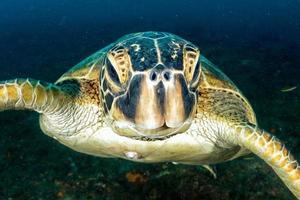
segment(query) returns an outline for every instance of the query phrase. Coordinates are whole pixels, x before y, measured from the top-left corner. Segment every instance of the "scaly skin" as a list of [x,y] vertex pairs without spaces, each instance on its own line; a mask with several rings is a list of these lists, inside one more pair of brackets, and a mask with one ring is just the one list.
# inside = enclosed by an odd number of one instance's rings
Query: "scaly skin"
[[264,160],[267,164],[271,166],[272,168],[290,190],[299,200],[300,198],[300,167],[298,163],[280,140],[270,134],[259,128],[250,124],[246,125],[240,125],[237,129],[238,139],[238,143],[251,151]]

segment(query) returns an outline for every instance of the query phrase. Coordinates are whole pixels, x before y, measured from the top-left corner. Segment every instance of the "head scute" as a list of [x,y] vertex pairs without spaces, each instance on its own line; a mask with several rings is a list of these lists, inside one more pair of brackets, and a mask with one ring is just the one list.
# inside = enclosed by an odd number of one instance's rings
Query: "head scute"
[[116,73],[110,74],[118,77],[114,77],[112,78],[116,78],[119,80],[120,84],[125,84],[129,79],[131,75],[132,71],[132,66],[131,59],[129,55],[128,51],[125,47],[121,46],[116,46],[116,47],[110,50],[107,54],[107,58],[111,65],[107,65],[107,67],[113,67],[113,69],[109,69],[106,71],[115,70]]
[[200,52],[198,48],[190,44],[186,44],[183,49],[183,69],[186,80],[191,86],[192,87],[196,87],[199,82],[200,76],[200,62],[199,60],[200,56]]

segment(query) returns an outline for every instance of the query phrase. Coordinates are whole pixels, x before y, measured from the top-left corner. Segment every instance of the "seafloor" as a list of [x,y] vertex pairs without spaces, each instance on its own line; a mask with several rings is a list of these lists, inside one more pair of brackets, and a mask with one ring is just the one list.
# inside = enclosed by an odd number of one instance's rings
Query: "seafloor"
[[[39,128],[37,114],[25,111],[7,111],[0,114],[0,199],[67,199],[164,199],[203,199],[226,200],[230,199],[257,200],[295,199],[289,191],[271,169],[263,161],[252,155],[247,157],[214,166],[217,172],[217,179],[213,178],[209,172],[198,166],[175,165],[171,163],[151,164],[139,164],[117,159],[107,159],[89,156],[75,152],[65,147],[43,134]],[[209,59],[218,65],[241,89],[252,104],[256,112],[260,126],[278,136],[300,161],[300,87],[299,83],[300,67],[299,46],[271,40],[264,38],[248,44],[206,46],[201,52]],[[37,57],[44,66],[37,74],[41,77],[33,77],[47,80],[52,79],[54,72],[59,71],[58,67],[45,66],[46,60]],[[1,78],[7,78],[2,72]]]

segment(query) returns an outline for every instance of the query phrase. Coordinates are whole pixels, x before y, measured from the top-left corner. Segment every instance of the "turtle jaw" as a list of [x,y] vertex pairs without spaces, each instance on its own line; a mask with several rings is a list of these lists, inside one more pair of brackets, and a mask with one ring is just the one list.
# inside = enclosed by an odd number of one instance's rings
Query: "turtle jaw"
[[[158,69],[155,69],[146,73],[141,73],[134,76],[133,77],[125,93],[115,98],[113,102],[108,116],[113,122],[111,125],[117,134],[127,136],[140,136],[150,138],[163,138],[177,133],[186,131],[189,127],[196,111],[196,95],[194,92],[190,91],[182,73],[169,70],[155,71]],[[156,80],[151,79],[151,74],[154,70],[156,74]],[[168,79],[162,77],[165,72],[169,72],[169,76]]]
[[173,128],[169,127],[165,124],[162,126],[158,128],[152,129],[144,129],[136,126],[134,123],[126,121],[114,121],[111,126],[114,132],[119,135],[132,138],[143,138],[155,140],[156,139],[161,139],[168,138],[177,134],[182,133],[189,129],[190,125],[191,127],[192,120],[186,120],[185,122],[178,127]]

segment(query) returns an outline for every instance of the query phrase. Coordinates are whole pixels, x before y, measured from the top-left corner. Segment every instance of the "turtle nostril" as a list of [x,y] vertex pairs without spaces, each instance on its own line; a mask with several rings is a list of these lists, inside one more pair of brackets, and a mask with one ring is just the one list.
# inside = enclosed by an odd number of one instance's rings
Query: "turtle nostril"
[[149,77],[151,81],[156,81],[157,77],[157,72],[153,71],[150,73],[150,77]]
[[163,78],[167,81],[169,81],[171,78],[171,72],[169,71],[165,71],[163,74]]

